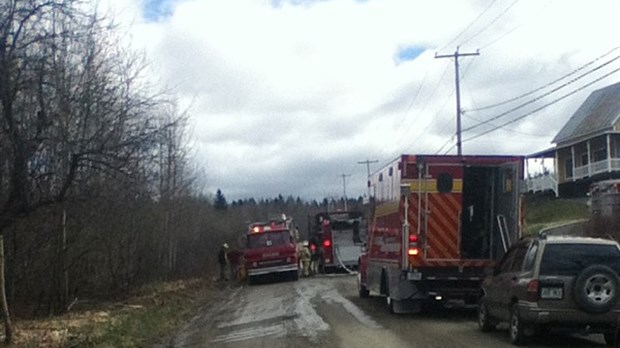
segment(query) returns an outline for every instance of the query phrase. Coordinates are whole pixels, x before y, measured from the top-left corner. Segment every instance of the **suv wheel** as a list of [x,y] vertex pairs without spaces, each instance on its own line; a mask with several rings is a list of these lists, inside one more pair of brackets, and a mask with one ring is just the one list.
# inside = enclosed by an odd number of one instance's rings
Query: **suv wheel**
[[485,332],[494,330],[496,328],[497,324],[490,316],[488,312],[488,307],[484,298],[482,298],[478,305],[478,323],[480,330]]
[[618,277],[612,269],[603,265],[594,265],[584,269],[578,276],[575,281],[575,285],[573,291],[575,301],[578,307],[586,312],[594,314],[606,313],[614,307],[618,299],[619,283]]
[[525,334],[525,324],[522,320],[520,316],[518,307],[518,303],[514,303],[512,307],[510,317],[509,326],[509,330],[511,341],[514,345],[523,345],[526,341],[527,338]]

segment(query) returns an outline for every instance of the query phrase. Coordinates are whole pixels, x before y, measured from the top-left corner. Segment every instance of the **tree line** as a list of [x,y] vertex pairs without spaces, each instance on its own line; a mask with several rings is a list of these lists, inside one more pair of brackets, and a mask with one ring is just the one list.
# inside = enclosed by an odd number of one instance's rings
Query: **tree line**
[[[228,203],[220,190],[214,196],[204,195],[196,179],[203,175],[192,163],[192,156],[188,148],[187,113],[180,110],[172,92],[160,89],[149,83],[146,58],[122,45],[121,34],[112,21],[78,0],[5,0],[0,3],[0,297],[5,328],[5,341],[10,343],[12,335],[11,315],[27,317],[64,313],[77,302],[127,296],[135,287],[157,280],[208,275],[215,262],[218,249],[222,242],[234,243],[245,230],[247,222],[264,219],[270,215],[283,213],[296,218],[301,231],[305,230],[308,215],[334,208],[342,203],[329,200],[307,202],[297,198],[279,196],[273,199],[243,199]],[[361,205],[361,200],[350,200],[349,206]]]

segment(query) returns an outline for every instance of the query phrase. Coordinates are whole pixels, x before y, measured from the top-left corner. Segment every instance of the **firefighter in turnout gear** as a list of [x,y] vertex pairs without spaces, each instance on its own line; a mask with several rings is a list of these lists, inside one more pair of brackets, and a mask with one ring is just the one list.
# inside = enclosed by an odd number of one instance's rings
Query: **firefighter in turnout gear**
[[300,258],[302,264],[303,274],[304,277],[308,277],[310,275],[310,271],[311,253],[309,249],[309,246],[308,241],[304,241],[303,246],[300,252],[299,258]]
[[220,269],[220,281],[227,281],[227,267],[229,263],[228,254],[228,248],[229,248],[227,243],[224,243],[220,249],[218,256],[218,261]]

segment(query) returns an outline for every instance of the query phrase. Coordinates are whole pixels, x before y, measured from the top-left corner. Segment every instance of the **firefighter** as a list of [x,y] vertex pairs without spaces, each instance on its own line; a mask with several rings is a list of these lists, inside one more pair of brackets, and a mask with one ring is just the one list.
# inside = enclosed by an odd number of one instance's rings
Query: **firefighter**
[[220,268],[220,276],[219,280],[222,281],[227,281],[227,267],[229,263],[228,254],[228,248],[229,248],[227,243],[224,243],[221,247],[218,256],[218,261]]
[[322,248],[319,247],[316,242],[313,242],[310,247],[311,253],[311,263],[310,267],[311,269],[310,273],[314,275],[318,274],[321,268],[320,265],[322,257]]
[[304,241],[302,249],[300,253],[300,258],[302,263],[303,275],[304,277],[308,277],[310,275],[310,271],[311,253],[309,249],[309,245],[308,241]]

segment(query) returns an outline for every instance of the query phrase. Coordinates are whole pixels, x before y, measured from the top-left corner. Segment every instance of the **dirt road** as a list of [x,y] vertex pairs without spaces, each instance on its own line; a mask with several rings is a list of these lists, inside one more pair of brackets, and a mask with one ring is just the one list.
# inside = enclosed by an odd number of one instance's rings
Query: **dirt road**
[[[478,330],[475,310],[464,308],[448,308],[429,314],[394,315],[387,312],[381,297],[374,296],[368,299],[357,298],[356,277],[339,275],[301,279],[296,282],[282,282],[268,283],[251,286],[237,286],[223,285],[219,296],[183,329],[165,344],[169,347],[249,347],[253,348],[266,347],[324,347],[388,348],[435,347],[511,347],[506,329],[501,327],[495,332],[483,333]],[[599,334],[586,337],[551,334],[533,341],[531,347],[605,347]]]

